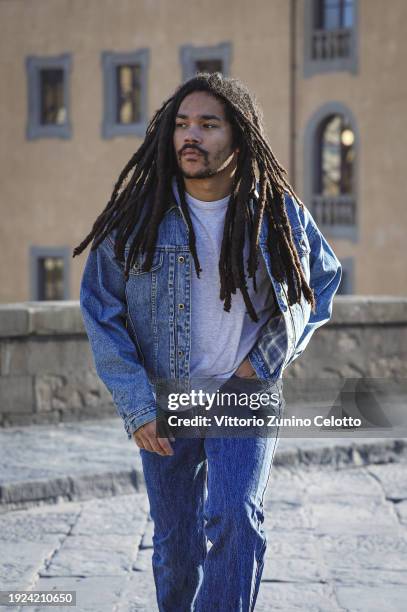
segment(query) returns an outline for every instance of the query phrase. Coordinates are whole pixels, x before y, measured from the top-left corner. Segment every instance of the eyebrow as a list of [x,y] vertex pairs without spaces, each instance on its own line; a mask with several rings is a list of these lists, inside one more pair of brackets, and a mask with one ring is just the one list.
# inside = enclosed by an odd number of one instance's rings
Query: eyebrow
[[[205,120],[216,120],[221,122],[223,120],[219,116],[211,114],[203,114],[205,115],[200,115],[199,118]],[[189,118],[188,115],[178,113],[176,117],[177,118],[183,119],[187,119]]]

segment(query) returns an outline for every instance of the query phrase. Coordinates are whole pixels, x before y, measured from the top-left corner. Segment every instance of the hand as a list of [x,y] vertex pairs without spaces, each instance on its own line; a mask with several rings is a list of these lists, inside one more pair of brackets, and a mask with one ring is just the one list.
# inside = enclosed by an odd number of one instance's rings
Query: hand
[[[133,438],[138,446],[142,449],[152,452],[155,452],[162,456],[174,455],[174,452],[168,438],[161,438],[156,436],[156,429],[157,419],[149,422],[137,429],[133,434]],[[170,436],[171,441],[175,441],[174,437]]]
[[248,358],[246,358],[240,365],[237,370],[236,369],[235,375],[242,378],[252,378],[257,377],[257,375],[250,362]]

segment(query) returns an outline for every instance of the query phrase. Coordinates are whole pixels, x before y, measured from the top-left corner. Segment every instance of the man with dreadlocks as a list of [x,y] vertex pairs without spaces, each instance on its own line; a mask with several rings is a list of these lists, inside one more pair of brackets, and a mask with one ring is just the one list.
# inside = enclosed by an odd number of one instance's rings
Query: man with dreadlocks
[[341,279],[340,263],[305,206],[295,194],[266,139],[259,108],[253,96],[239,80],[203,72],[181,85],[152,117],[144,141],[122,171],[108,203],[84,241],[73,251],[76,256],[92,243],[82,280],[80,304],[97,371],[112,395],[130,440],[134,439],[140,451],[154,529],[152,561],[159,611],[233,612],[253,610],[259,590],[267,541],[262,529],[264,496],[277,442],[277,435],[174,437],[171,427],[165,430],[166,437],[157,435],[157,380],[189,383],[193,377],[226,379],[226,385],[258,385],[265,390],[281,379],[284,369],[303,352],[315,330],[331,318],[333,299]]

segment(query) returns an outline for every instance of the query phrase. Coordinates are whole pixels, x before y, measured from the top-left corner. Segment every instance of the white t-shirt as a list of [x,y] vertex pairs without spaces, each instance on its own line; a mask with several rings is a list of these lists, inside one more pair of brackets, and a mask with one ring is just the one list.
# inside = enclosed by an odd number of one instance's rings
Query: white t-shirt
[[[249,296],[259,319],[257,323],[252,320],[247,312],[242,294],[239,288],[231,297],[231,308],[229,312],[224,311],[224,301],[220,299],[220,286],[219,263],[225,216],[229,200],[229,196],[217,201],[200,201],[186,193],[186,199],[195,234],[197,255],[202,269],[198,279],[192,260],[191,289],[191,344],[190,377],[203,377],[230,378],[255,344],[262,327],[278,310],[273,288],[267,273],[263,257],[259,254],[259,264],[256,274],[257,292],[254,291],[252,280],[247,274],[247,261],[249,253],[249,239],[247,226],[244,253],[244,265]],[[178,190],[174,179],[173,183],[174,195],[178,198]]]

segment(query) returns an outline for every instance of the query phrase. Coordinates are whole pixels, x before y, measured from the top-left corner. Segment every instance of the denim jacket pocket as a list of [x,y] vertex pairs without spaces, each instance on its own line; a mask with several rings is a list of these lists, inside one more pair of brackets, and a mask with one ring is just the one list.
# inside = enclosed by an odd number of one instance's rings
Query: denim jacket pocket
[[[144,253],[137,256],[135,263],[131,267],[129,271],[130,275],[140,275],[147,274],[155,271],[162,267],[163,262],[164,252],[156,250],[154,253],[152,263],[150,270],[146,271],[142,269],[143,264],[145,260],[146,256]],[[128,252],[126,252],[125,255],[127,257]]]

